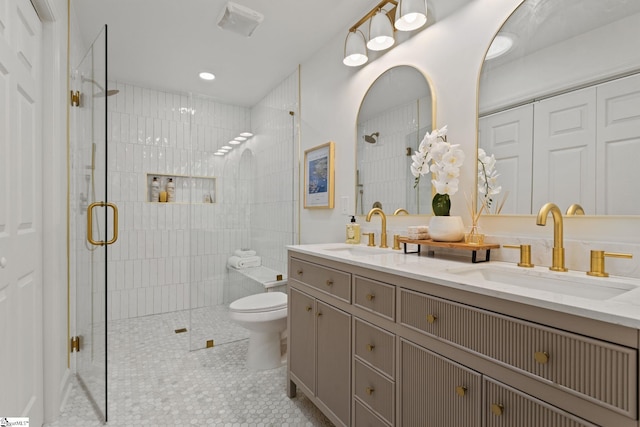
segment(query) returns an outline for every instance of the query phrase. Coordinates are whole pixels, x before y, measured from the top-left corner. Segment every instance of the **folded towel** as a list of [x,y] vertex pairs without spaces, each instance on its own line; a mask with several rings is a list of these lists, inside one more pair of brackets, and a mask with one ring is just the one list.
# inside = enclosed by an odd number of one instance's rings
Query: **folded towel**
[[408,239],[413,240],[424,240],[429,239],[430,236],[428,232],[424,233],[410,233],[407,235]]
[[250,267],[257,267],[261,265],[261,258],[258,256],[245,257],[231,256],[228,260],[228,265],[233,268],[240,269]]
[[255,250],[245,249],[237,249],[234,251],[234,255],[238,257],[251,257],[256,256],[256,252]]
[[420,225],[418,226],[409,226],[408,228],[408,232],[409,234],[424,233],[428,233],[428,226],[426,225]]

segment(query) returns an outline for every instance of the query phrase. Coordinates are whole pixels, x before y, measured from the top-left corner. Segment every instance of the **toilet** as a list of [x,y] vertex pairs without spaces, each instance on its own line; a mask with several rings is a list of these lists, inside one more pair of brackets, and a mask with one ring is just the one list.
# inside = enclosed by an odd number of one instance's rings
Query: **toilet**
[[232,302],[229,307],[229,318],[250,331],[247,358],[247,367],[252,370],[266,370],[281,366],[281,333],[286,330],[287,308],[287,294],[280,292],[265,292],[244,297]]

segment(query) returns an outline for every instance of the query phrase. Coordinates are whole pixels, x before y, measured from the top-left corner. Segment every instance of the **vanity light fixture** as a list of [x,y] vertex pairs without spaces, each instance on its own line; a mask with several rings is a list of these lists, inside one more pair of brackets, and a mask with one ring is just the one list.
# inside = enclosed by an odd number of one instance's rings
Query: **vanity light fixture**
[[[402,31],[411,31],[423,27],[427,21],[427,0],[382,0],[364,16],[350,28],[345,40],[343,61],[345,65],[354,67],[365,64],[369,59],[368,50],[381,51],[392,47],[395,43],[394,29]],[[368,40],[360,29],[367,21],[369,27]]]
[[371,19],[369,25],[369,40],[366,45],[368,49],[376,51],[384,50],[390,48],[395,42],[394,34],[394,29],[391,21],[387,15],[382,9],[378,9],[375,14]]
[[410,31],[418,29],[425,25],[427,21],[427,5],[426,0],[399,0],[396,14],[397,18],[394,24],[396,29],[402,31]]
[[366,43],[364,34],[360,30],[356,29],[354,31],[350,31],[345,41],[344,54],[343,63],[348,66],[357,66],[362,65],[368,61]]

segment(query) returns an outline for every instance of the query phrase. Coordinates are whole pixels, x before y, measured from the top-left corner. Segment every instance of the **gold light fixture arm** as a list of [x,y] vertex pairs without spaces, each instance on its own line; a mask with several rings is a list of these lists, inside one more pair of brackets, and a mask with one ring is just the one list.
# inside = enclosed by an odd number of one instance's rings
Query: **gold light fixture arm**
[[354,32],[363,24],[368,20],[374,16],[378,10],[382,10],[383,7],[388,4],[392,4],[393,8],[389,11],[385,11],[390,18],[393,23],[395,20],[395,15],[396,7],[398,3],[394,0],[383,0],[372,9],[349,29],[350,32]]

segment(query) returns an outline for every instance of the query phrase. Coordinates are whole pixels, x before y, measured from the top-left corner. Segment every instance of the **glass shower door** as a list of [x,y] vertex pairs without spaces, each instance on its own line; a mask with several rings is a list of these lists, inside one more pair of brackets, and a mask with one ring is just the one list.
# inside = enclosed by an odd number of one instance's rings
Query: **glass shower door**
[[107,245],[117,240],[117,208],[107,202],[107,84],[107,30],[106,25],[96,38],[72,76],[72,99],[71,119],[72,125],[70,158],[71,192],[70,202],[72,242],[71,247],[74,276],[75,296],[75,338],[78,343],[75,355],[77,377],[102,417],[107,421]]

